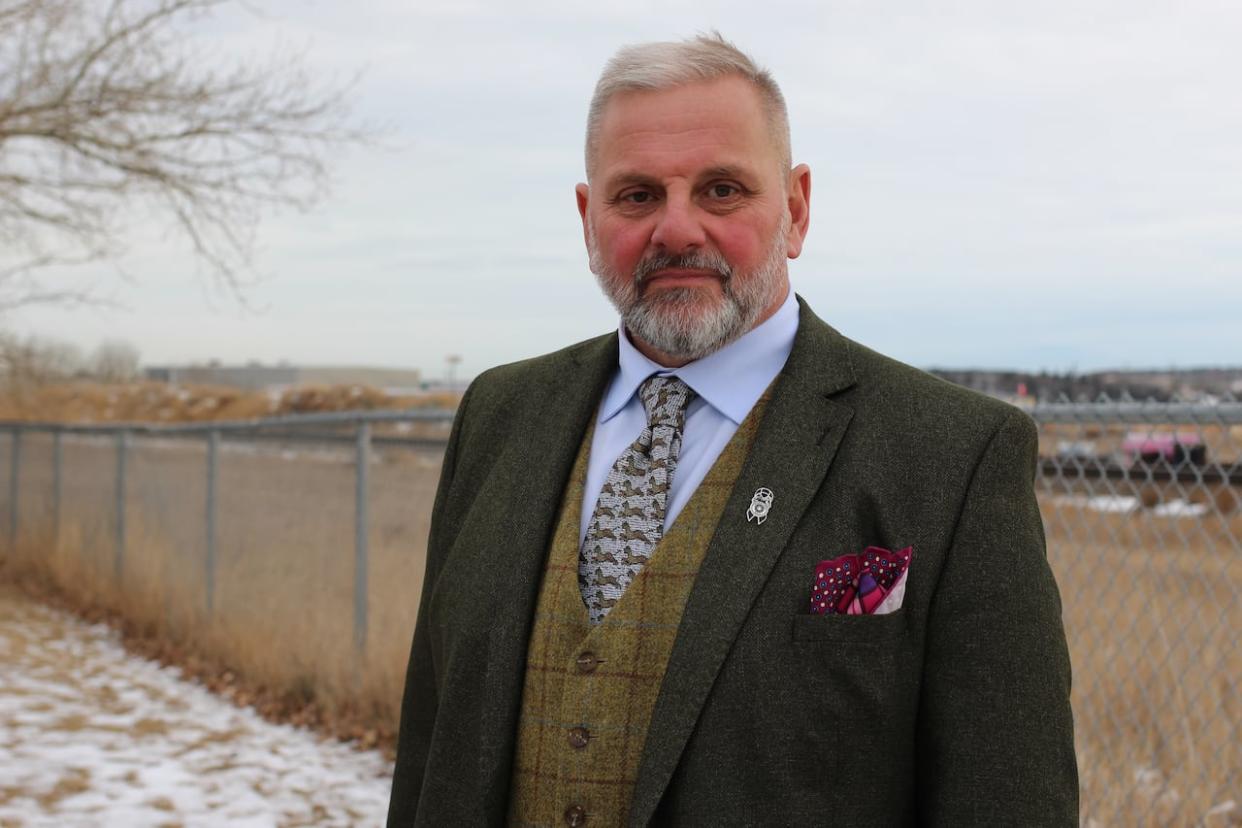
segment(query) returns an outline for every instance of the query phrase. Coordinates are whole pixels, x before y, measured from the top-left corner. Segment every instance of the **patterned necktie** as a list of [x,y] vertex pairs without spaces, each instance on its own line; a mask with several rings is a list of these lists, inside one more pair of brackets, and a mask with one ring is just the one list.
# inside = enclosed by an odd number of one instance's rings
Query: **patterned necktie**
[[681,445],[686,408],[695,393],[677,377],[651,377],[641,384],[639,394],[647,414],[647,426],[633,443],[618,458],[609,473],[603,486],[580,551],[579,584],[592,624],[598,624],[614,605],[648,559],[662,536],[668,493]]

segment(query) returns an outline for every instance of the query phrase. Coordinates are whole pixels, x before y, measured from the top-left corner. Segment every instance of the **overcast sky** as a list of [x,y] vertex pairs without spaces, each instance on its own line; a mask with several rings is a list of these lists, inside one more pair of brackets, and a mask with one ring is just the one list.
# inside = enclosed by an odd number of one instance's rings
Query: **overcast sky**
[[1242,3],[1125,0],[1024,3],[942,2],[556,2],[362,0],[355,4],[285,1],[255,15],[219,16],[203,30],[223,55],[251,55],[281,44],[306,47],[310,68],[326,77],[366,70],[355,95],[359,118],[389,124],[391,150],[355,150],[335,161],[335,190],[315,211],[270,216],[260,228],[262,282],[248,290],[248,310],[216,295],[196,276],[192,261],[154,226],[134,238],[126,264],[134,280],[121,283],[105,265],[81,275],[107,285],[124,310],[26,309],[8,320],[9,327],[92,346],[105,337],[130,340],[149,363],[221,360],[407,366],[442,376],[447,353],[464,357],[459,376],[561,347],[615,327],[615,317],[587,269],[572,187],[583,178],[581,146],[587,101],[603,61],[621,44],[718,29],[774,72],[790,106],[795,162],[808,162],[813,172],[812,222],[804,254],[790,265],[793,285],[825,321],[872,347],[915,365],[1059,370],[1242,363]]

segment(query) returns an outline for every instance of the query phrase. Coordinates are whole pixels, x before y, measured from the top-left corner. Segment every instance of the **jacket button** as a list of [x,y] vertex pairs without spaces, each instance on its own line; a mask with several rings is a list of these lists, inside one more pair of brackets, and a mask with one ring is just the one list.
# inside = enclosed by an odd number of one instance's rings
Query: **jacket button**
[[588,746],[590,735],[589,730],[582,727],[575,727],[570,730],[568,736],[568,741],[571,747],[578,749],[582,749]]
[[600,662],[593,652],[588,651],[580,653],[575,660],[578,672],[585,674],[594,672]]
[[584,808],[578,805],[574,805],[567,807],[564,813],[564,822],[571,828],[578,828],[586,824],[587,820],[587,814]]

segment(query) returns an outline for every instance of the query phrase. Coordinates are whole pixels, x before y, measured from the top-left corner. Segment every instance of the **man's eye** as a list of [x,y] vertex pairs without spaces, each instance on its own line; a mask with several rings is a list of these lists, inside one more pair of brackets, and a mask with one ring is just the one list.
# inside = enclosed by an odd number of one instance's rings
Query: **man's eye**
[[709,195],[717,199],[725,199],[730,198],[736,195],[740,192],[739,188],[731,184],[723,183],[711,184],[708,189]]
[[632,204],[642,204],[649,203],[652,197],[650,192],[645,191],[635,191],[621,195],[620,201]]

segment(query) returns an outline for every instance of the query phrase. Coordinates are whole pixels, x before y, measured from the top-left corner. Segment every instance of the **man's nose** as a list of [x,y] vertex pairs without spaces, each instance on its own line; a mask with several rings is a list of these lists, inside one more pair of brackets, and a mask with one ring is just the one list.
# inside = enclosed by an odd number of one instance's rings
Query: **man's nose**
[[706,239],[703,227],[697,217],[694,205],[686,201],[669,199],[665,203],[658,216],[658,222],[651,236],[652,245],[670,254],[678,255],[700,249],[705,245]]

